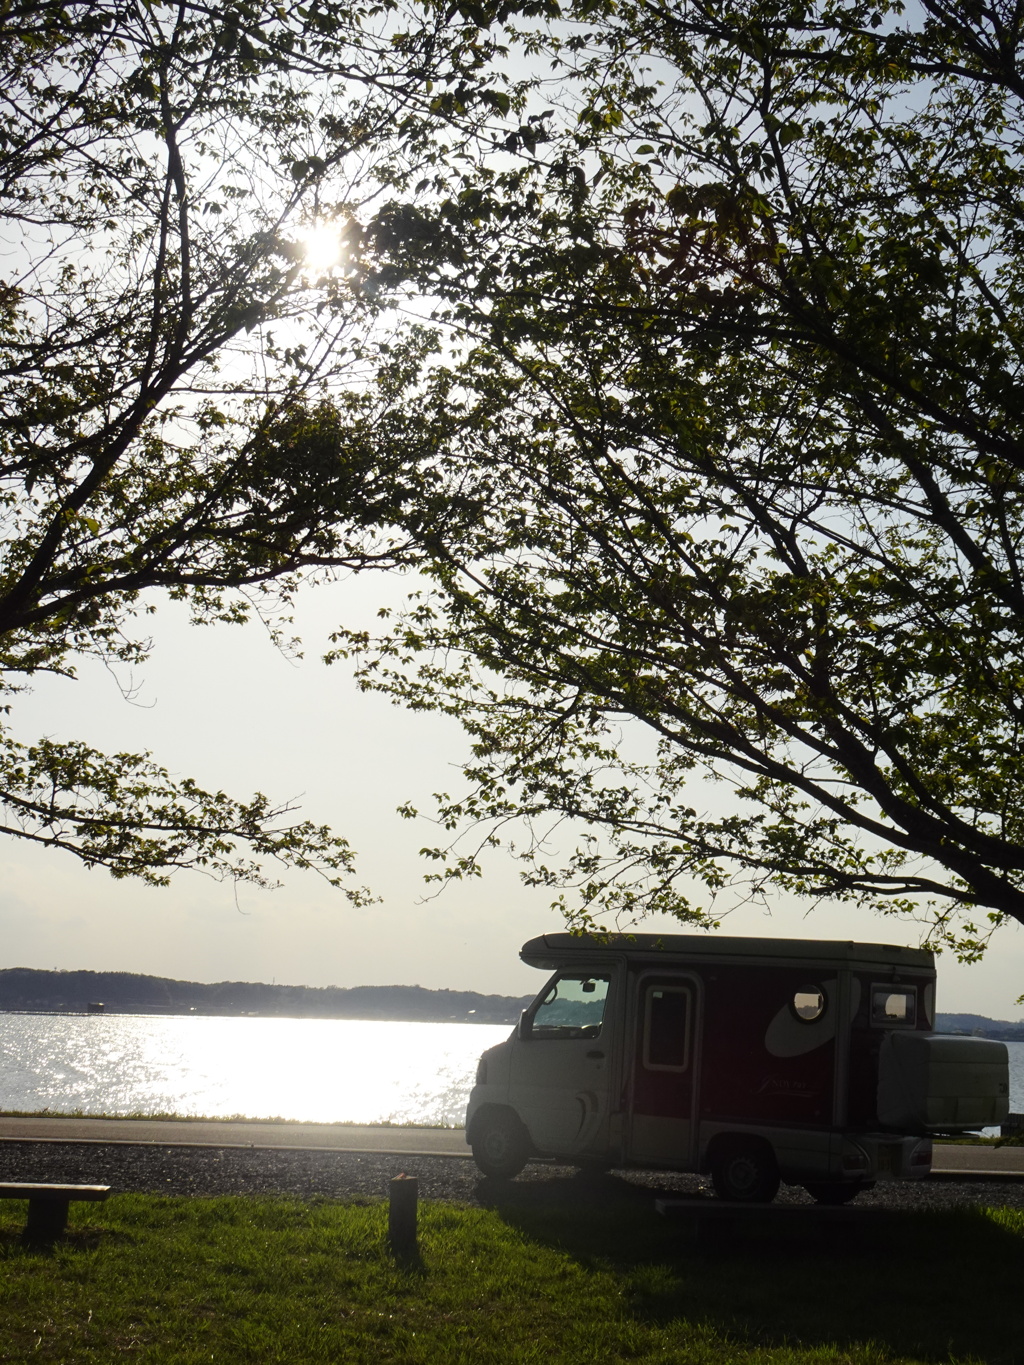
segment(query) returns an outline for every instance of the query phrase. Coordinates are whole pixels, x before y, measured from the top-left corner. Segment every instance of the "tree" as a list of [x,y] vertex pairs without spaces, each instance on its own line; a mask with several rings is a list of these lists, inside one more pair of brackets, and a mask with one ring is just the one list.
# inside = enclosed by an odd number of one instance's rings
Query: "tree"
[[[76,659],[92,655],[116,666],[143,659],[147,646],[132,625],[162,594],[189,602],[196,621],[239,620],[256,609],[281,633],[296,584],[340,569],[401,563],[409,544],[373,529],[380,522],[411,524],[412,461],[376,451],[373,426],[399,383],[385,344],[364,339],[378,300],[345,266],[343,235],[356,206],[402,190],[446,155],[445,132],[469,138],[480,114],[509,102],[483,69],[491,49],[476,24],[425,0],[194,3],[139,0],[14,0],[0,12],[0,203],[6,228],[0,303],[0,517],[0,666],[9,698],[43,671],[73,674]],[[71,851],[87,863],[159,884],[177,866],[262,882],[266,857],[316,869],[336,883],[351,865],[345,841],[308,822],[293,822],[261,794],[244,803],[171,777],[147,755],[101,755],[81,741],[20,742],[8,728],[0,736],[2,832]],[[342,258],[337,270],[311,264],[303,234],[319,233]]]
[[[442,300],[438,313],[463,342],[425,371],[408,421],[431,433],[432,467],[444,469],[461,516],[438,528],[429,545],[434,584],[380,640],[340,633],[339,650],[360,654],[362,685],[459,716],[474,742],[465,794],[440,797],[440,818],[451,831],[482,821],[488,840],[526,822],[527,879],[557,888],[571,917],[664,910],[707,922],[725,885],[853,900],[931,921],[933,939],[972,957],[999,923],[1024,920],[1024,563],[1021,552],[1024,181],[1022,6],[1001,0],[925,0],[911,11],[887,0],[585,2],[552,34],[530,40],[561,65],[563,102],[508,136],[505,162],[485,161],[393,251],[394,265]],[[550,826],[565,817],[586,827],[575,851],[556,862]],[[476,852],[437,848],[442,877],[475,872]],[[726,806],[697,783],[703,773],[729,784]]]

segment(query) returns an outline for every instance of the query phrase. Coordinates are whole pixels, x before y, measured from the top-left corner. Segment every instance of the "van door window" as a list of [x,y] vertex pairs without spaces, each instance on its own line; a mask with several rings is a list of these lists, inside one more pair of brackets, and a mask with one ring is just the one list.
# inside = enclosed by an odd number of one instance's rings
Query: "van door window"
[[648,986],[645,1001],[643,1050],[642,1057],[644,1069],[663,1071],[685,1071],[689,1064],[691,991],[684,987],[659,986]]
[[536,1039],[596,1038],[600,1035],[608,992],[610,977],[575,974],[559,977],[534,1009],[530,1023],[529,1037]]

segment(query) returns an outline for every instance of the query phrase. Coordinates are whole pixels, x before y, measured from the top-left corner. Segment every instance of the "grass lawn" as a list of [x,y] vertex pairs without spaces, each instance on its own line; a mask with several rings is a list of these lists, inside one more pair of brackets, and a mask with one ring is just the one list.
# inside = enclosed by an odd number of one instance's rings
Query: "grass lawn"
[[24,1205],[0,1205],[0,1362],[159,1362],[163,1365],[365,1362],[369,1365],[465,1365],[620,1361],[688,1365],[817,1365],[821,1362],[954,1362],[1014,1365],[1024,1362],[1024,1213],[1009,1210],[908,1215],[884,1224],[864,1242],[829,1249],[791,1233],[762,1235],[712,1255],[697,1248],[683,1227],[659,1219],[647,1204],[557,1203],[510,1188],[488,1210],[425,1202],[420,1209],[420,1262],[397,1266],[386,1245],[386,1206],[228,1197],[214,1199],[120,1196],[103,1205],[73,1205],[68,1239],[47,1254],[23,1250],[18,1241]]

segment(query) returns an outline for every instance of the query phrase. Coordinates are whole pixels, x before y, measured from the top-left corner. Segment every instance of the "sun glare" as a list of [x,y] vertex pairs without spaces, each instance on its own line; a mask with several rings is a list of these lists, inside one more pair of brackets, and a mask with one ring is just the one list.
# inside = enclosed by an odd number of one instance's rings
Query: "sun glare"
[[337,224],[321,222],[305,230],[301,236],[306,266],[317,273],[327,271],[341,263],[342,253],[341,233]]

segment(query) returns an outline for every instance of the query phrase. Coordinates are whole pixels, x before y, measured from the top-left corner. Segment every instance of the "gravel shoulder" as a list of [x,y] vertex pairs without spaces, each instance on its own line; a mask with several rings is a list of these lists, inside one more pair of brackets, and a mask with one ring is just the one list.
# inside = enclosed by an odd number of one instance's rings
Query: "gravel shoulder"
[[[484,1206],[503,1204],[646,1201],[656,1198],[710,1196],[710,1182],[703,1176],[641,1171],[622,1172],[595,1179],[581,1177],[572,1167],[532,1163],[515,1182],[500,1184],[482,1179],[471,1161],[435,1156],[301,1150],[144,1146],[114,1144],[5,1141],[0,1147],[0,1181],[106,1183],[116,1191],[207,1197],[225,1194],[368,1200],[386,1197],[388,1181],[400,1172],[419,1178],[421,1197]],[[936,1181],[884,1183],[858,1197],[857,1206],[921,1210],[971,1206],[1024,1207],[1024,1181],[946,1179]],[[803,1189],[784,1185],[777,1199],[786,1203],[811,1202]]]

